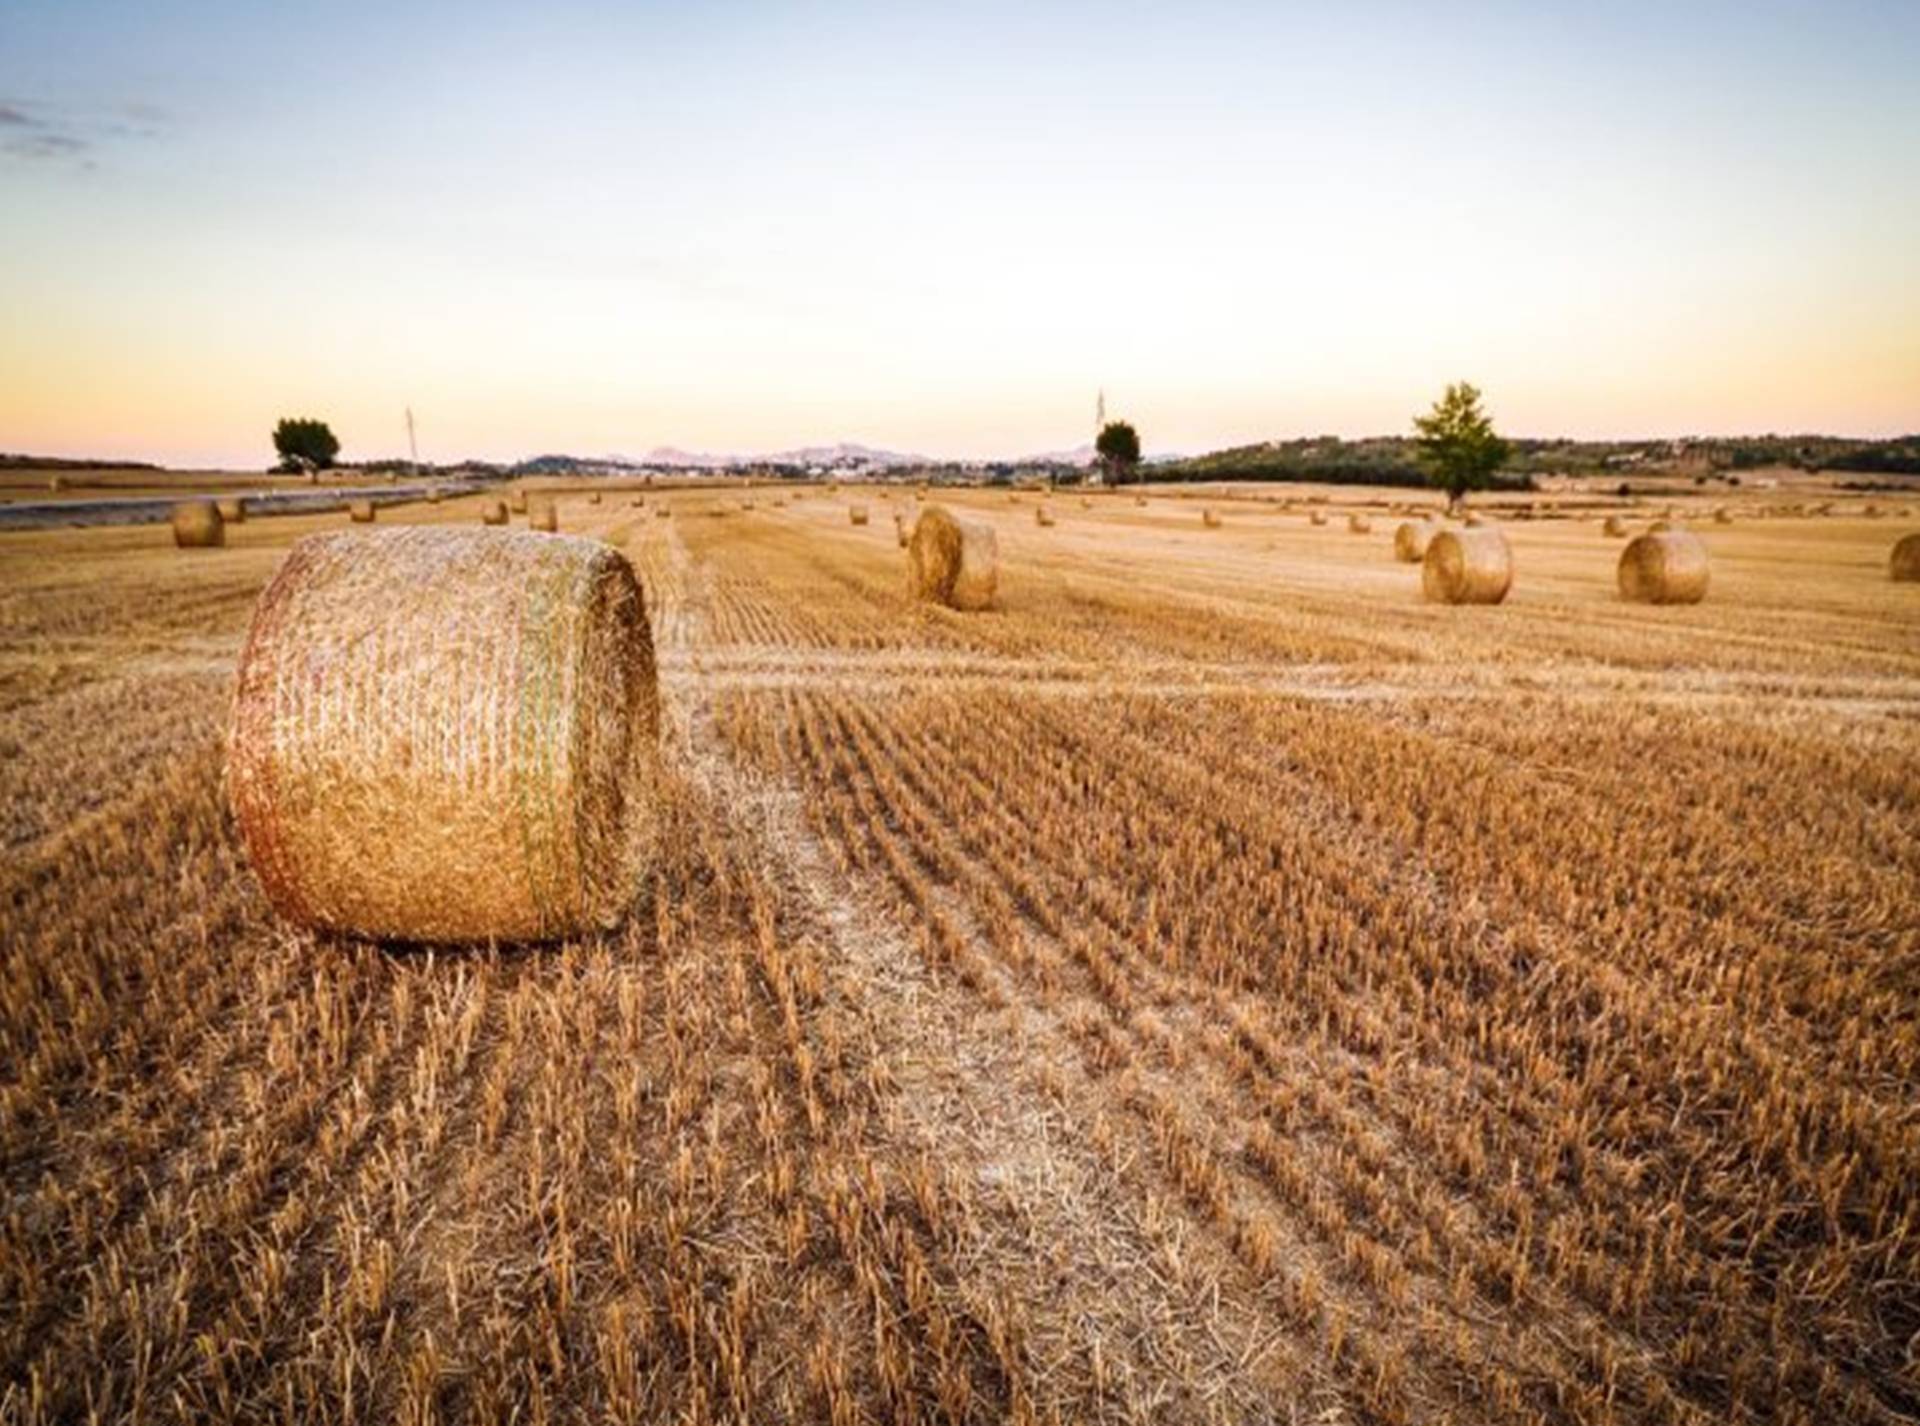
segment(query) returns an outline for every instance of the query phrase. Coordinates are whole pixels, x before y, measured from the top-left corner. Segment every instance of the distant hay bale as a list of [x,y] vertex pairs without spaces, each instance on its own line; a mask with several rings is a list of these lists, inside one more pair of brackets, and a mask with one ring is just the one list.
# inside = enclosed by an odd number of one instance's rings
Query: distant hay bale
[[917,597],[964,611],[984,610],[992,605],[997,587],[998,563],[997,538],[991,525],[959,518],[943,506],[929,505],[917,519],[908,542],[910,591]]
[[1667,533],[1678,528],[1674,522],[1662,519],[1652,522],[1648,528],[1648,533],[1657,534]]
[[864,504],[849,505],[849,516],[851,524],[855,526],[866,526],[869,521],[869,514],[868,507]]
[[1725,525],[1733,523],[1733,515],[1727,507],[1715,507],[1712,517],[1715,523]]
[[1920,531],[1904,535],[1893,545],[1890,556],[1890,577],[1897,582],[1920,582]]
[[516,514],[526,514],[528,507],[528,499],[526,491],[516,489],[510,493],[508,500],[510,512]]
[[1469,513],[1465,516],[1464,524],[1467,529],[1478,529],[1486,526],[1488,520],[1479,513]]
[[1402,521],[1395,529],[1394,540],[1394,551],[1396,560],[1407,563],[1419,563],[1423,561],[1428,546],[1436,532],[1436,528],[1431,522],[1424,520]]
[[1362,513],[1355,512],[1348,515],[1348,528],[1350,533],[1367,534],[1371,532],[1371,523],[1369,517]]
[[670,518],[672,512],[670,506],[662,504],[655,508],[655,513],[656,517],[661,519]]
[[1314,526],[1323,528],[1327,523],[1327,517],[1324,511],[1316,509],[1309,512],[1310,523]]
[[645,506],[646,501],[644,495],[637,494],[631,497],[630,505],[635,508],[640,508]]
[[218,506],[210,500],[195,500],[174,504],[170,513],[170,521],[175,545],[180,548],[210,548],[224,546],[224,521]]
[[1090,497],[1082,496],[1080,500],[1081,509],[1092,509],[1093,502]]
[[1617,573],[1620,596],[1628,601],[1657,604],[1693,604],[1704,598],[1709,584],[1709,560],[1705,542],[1685,530],[1671,530],[1637,536],[1623,549]]
[[1203,508],[1202,513],[1203,525],[1207,528],[1219,528],[1223,522],[1219,513],[1210,508]]
[[1056,523],[1055,517],[1051,510],[1044,505],[1036,506],[1034,513],[1036,525],[1043,527],[1053,527]]
[[66,488],[67,482],[64,477],[56,474],[49,477],[47,481],[47,489],[51,492],[60,492]]
[[558,533],[557,506],[556,501],[550,497],[536,497],[528,501],[527,527],[530,532]]
[[282,917],[307,927],[415,942],[517,941],[573,934],[614,925],[627,907],[655,837],[658,691],[643,594],[625,557],[599,541],[443,526],[315,535],[297,542],[259,600],[239,667],[226,784],[243,843],[270,902]]
[[356,499],[349,502],[348,511],[350,519],[353,523],[372,523],[375,519],[375,508],[370,499]]
[[598,505],[602,503],[602,492],[595,490],[588,495],[588,503],[592,505]]
[[238,497],[219,499],[216,506],[223,521],[228,524],[240,524],[246,521],[246,504],[244,498]]
[[489,526],[499,526],[508,524],[509,514],[505,501],[495,499],[483,503],[480,514],[482,523]]
[[1512,586],[1513,570],[1511,551],[1504,534],[1495,528],[1475,530],[1438,530],[1429,542],[1423,560],[1423,593],[1428,601],[1452,604],[1497,604],[1504,599]]
[[1882,513],[1876,504],[1869,503],[1863,507],[1862,514],[1863,518],[1874,519],[1881,518]]
[[429,504],[437,504],[441,503],[444,493],[439,486],[429,487],[426,497]]
[[1602,532],[1605,536],[1614,538],[1623,537],[1627,534],[1627,527],[1625,522],[1619,515],[1609,515],[1603,523]]
[[1148,504],[1148,499],[1144,496],[1135,496],[1134,503],[1137,508],[1146,508]]
[[909,545],[910,533],[910,528],[904,516],[896,514],[895,521],[897,545],[901,548],[905,548]]

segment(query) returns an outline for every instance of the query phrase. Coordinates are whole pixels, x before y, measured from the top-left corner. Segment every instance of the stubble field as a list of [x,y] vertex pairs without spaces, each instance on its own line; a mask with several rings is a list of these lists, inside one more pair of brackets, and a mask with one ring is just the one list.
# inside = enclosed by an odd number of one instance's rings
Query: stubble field
[[[1914,520],[1749,518],[1701,527],[1715,560],[1707,603],[1680,609],[1621,604],[1600,517],[1508,523],[1518,582],[1497,609],[1427,606],[1381,515],[1364,536],[1236,491],[1198,499],[1057,496],[1041,529],[1032,493],[949,497],[999,527],[1001,607],[967,616],[909,602],[890,514],[911,497],[798,492],[563,495],[560,525],[623,548],[646,586],[666,707],[663,852],[619,932],[555,947],[431,953],[309,937],[274,922],[237,848],[219,789],[226,699],[253,599],[297,534],[345,524],[343,514],[248,521],[221,551],[173,551],[165,526],[0,534],[0,1420],[298,1420],[1888,1422],[1920,1415],[1920,587],[1887,580],[1887,548]],[[381,521],[474,523],[477,500],[380,512]]]

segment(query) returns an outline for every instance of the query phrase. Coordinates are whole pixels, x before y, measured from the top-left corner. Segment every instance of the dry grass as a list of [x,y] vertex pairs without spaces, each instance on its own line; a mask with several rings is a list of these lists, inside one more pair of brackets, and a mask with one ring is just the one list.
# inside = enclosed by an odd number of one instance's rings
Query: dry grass
[[[236,844],[218,781],[232,670],[255,600],[298,534],[339,526],[338,514],[249,520],[217,559],[175,558],[165,525],[0,535],[0,882],[0,1420],[467,1420],[1900,1422],[1919,1410],[1920,1101],[1920,602],[1888,574],[1888,521],[1747,516],[1712,533],[1713,599],[1670,609],[1623,603],[1591,514],[1507,525],[1520,577],[1503,605],[1467,616],[1422,602],[1417,571],[1281,514],[1269,491],[1218,492],[1226,527],[1201,539],[1190,505],[1109,500],[1042,539],[1004,498],[943,493],[943,502],[1003,537],[998,607],[964,619],[902,590],[903,554],[817,494],[751,520],[644,519],[616,500],[580,519],[641,572],[662,668],[665,838],[624,925],[547,948],[427,954],[296,932],[272,915]],[[388,518],[476,531],[477,497]]]

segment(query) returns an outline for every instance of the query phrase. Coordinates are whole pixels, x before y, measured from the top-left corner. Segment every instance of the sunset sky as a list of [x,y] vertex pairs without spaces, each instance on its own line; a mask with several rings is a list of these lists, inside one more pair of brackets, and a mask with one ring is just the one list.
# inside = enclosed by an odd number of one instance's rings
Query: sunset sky
[[1020,455],[1089,441],[1096,389],[1140,427],[1149,454],[1302,434],[1402,432],[1448,379],[1476,380],[1505,431],[1589,436],[1817,430],[1882,436],[1920,426],[1920,3],[1320,4],[891,5],[340,3],[293,8],[244,0],[0,0],[0,450],[262,467],[278,415],[328,418],[351,459],[405,453],[404,407],[417,411],[424,458],[637,453],[657,445],[747,452],[840,439],[947,456]]

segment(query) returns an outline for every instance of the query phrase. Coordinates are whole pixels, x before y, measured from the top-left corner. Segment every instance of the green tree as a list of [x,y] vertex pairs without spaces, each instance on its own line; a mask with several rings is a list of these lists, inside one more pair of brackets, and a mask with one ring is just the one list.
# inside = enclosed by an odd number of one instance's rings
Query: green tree
[[1427,472],[1429,482],[1447,492],[1452,506],[1457,506],[1469,490],[1485,488],[1512,453],[1509,443],[1495,433],[1491,421],[1480,406],[1481,392],[1468,382],[1450,384],[1428,414],[1415,418],[1417,457]]
[[1107,472],[1109,480],[1114,484],[1122,483],[1136,468],[1140,459],[1140,441],[1135,429],[1129,422],[1113,421],[1103,427],[1096,440],[1096,452]]
[[280,457],[280,468],[289,470],[324,469],[333,467],[341,445],[326,422],[310,418],[281,418],[273,433],[273,443]]

